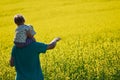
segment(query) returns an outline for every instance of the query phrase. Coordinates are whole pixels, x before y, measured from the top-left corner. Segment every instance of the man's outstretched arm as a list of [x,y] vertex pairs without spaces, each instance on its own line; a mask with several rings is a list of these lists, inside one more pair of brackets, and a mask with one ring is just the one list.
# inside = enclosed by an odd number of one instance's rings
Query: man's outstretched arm
[[58,38],[53,39],[48,45],[47,50],[49,50],[55,48],[57,42],[61,40],[62,39],[58,37]]

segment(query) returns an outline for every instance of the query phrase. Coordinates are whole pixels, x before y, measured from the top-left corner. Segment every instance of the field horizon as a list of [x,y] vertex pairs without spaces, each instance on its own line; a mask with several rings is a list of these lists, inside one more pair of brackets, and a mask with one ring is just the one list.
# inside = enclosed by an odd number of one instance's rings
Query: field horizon
[[24,16],[26,20],[25,24],[32,24],[34,28],[37,33],[35,36],[36,40],[39,42],[49,43],[53,38],[60,36],[62,39],[57,45],[55,49],[50,51],[47,51],[46,54],[41,54],[40,57],[41,64],[45,80],[119,80],[120,78],[120,1],[118,0],[49,0],[22,0],[24,1],[16,0],[4,0],[0,2],[0,38],[1,36],[0,43],[0,76],[0,80],[14,80],[15,78],[15,73],[16,75],[14,68],[11,68],[9,64],[10,55],[13,44],[14,35],[16,27],[16,26],[13,21],[13,19],[14,15],[19,14],[25,15]]

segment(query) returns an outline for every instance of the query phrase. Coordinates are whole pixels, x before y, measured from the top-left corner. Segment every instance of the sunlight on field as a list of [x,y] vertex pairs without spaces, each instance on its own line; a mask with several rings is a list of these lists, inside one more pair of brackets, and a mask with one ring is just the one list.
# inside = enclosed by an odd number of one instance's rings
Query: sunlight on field
[[16,26],[13,22],[13,16],[18,13],[20,13],[24,15],[26,19],[26,24],[32,24],[34,27],[37,33],[34,37],[39,41],[43,42],[48,43],[55,37],[60,36],[62,39],[55,49],[51,51],[47,51],[46,55],[42,54],[41,57],[41,63],[45,79],[46,80],[119,80],[120,78],[120,23],[120,1],[118,0],[22,0],[24,1],[16,0],[5,0],[0,2],[0,56],[0,80],[14,80],[15,74],[15,70],[9,66],[9,60],[11,49],[13,45],[14,31],[16,27]]

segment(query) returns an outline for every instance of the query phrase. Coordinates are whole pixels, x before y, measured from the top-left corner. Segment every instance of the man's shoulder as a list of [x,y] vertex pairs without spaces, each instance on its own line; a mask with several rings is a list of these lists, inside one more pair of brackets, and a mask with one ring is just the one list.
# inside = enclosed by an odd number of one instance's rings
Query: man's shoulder
[[21,48],[22,47],[18,47],[14,45],[13,48],[14,49],[19,49],[28,48],[33,47],[31,48],[42,46],[47,46],[47,44],[40,42],[32,42],[32,43],[26,46]]
[[35,42],[31,43],[31,46],[38,46],[43,45],[47,45],[47,44],[40,42]]
[[33,52],[33,50],[35,54],[35,52],[40,53],[45,53],[47,49],[47,47],[48,45],[44,43],[38,42],[34,42],[22,48],[19,48],[15,46],[13,46],[13,50],[11,51],[15,52],[19,52],[19,54],[22,50],[23,52],[21,53],[25,52],[29,53],[27,52]]

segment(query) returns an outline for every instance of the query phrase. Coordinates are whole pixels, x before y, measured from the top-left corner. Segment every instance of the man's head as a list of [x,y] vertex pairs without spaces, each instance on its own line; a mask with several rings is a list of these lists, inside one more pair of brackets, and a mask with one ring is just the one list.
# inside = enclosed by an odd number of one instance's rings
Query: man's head
[[21,14],[18,14],[14,16],[14,20],[15,24],[20,25],[24,24],[25,23],[25,19],[24,18]]

